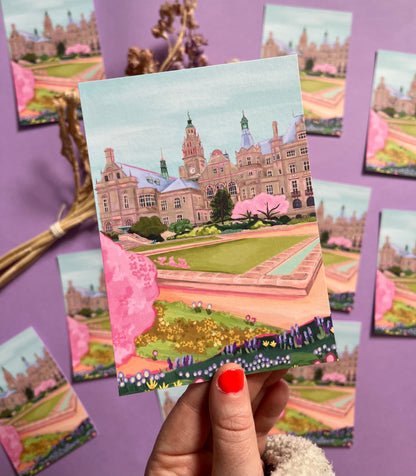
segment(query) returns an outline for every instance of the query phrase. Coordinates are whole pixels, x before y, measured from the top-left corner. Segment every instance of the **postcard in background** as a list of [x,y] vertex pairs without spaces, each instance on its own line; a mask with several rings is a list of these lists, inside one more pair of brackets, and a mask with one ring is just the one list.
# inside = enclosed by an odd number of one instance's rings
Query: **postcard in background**
[[316,198],[318,223],[326,278],[331,309],[341,311],[351,311],[354,306],[355,291],[357,283],[360,259],[360,255],[371,190],[371,188],[314,179],[314,193]]
[[389,51],[378,50],[376,58],[373,87],[373,96],[371,106],[367,141],[366,164],[367,171],[385,174],[416,177],[416,72],[416,54],[412,54]]
[[120,395],[187,384],[199,379],[209,380],[223,362],[239,359],[247,373],[337,359],[317,227],[296,56],[81,84],[80,90],[93,179],[108,297]]
[[58,261],[67,317],[67,322],[71,349],[73,381],[101,378],[115,375],[114,357],[107,297],[101,251],[101,249],[61,255],[57,257]]
[[[351,446],[353,442],[354,428],[355,394],[358,351],[361,323],[352,321],[348,322],[337,320],[334,325],[337,337],[339,361],[316,366],[307,366],[290,370],[285,378],[288,383],[290,392],[289,401],[287,406],[270,434],[281,433],[289,433],[303,436],[311,440],[320,446]],[[157,391],[162,417],[166,418],[186,388],[180,387]]]
[[326,135],[340,136],[342,132],[346,78],[348,62],[349,45],[351,33],[352,13],[348,12],[312,9],[273,5],[265,5],[264,17],[261,58],[296,54],[299,62],[300,76],[306,128],[307,132]]
[[1,0],[1,4],[8,41],[12,72],[14,81],[20,125],[27,125],[54,122],[58,119],[52,100],[57,93],[72,90],[78,95],[77,87],[79,82],[101,79],[105,77],[93,1],[89,0],[64,0],[60,2],[51,2],[47,0],[38,0],[34,3],[23,0]]
[[22,476],[27,476],[35,474],[83,444],[96,435],[96,431],[82,404],[65,378],[34,329],[30,327],[9,340],[0,345],[0,437],[0,441],[18,474]]
[[379,239],[378,265],[375,296],[375,318],[374,328],[376,334],[412,336],[416,336],[416,211],[392,210],[382,210]]

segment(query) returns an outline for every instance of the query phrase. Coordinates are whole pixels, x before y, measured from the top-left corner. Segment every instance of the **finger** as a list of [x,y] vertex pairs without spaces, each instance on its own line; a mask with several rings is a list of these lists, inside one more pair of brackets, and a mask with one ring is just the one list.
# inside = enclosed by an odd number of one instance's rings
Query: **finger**
[[178,401],[168,416],[162,427],[154,446],[149,462],[154,455],[172,456],[188,454],[198,451],[203,447],[210,430],[210,423],[208,405],[209,387],[209,383],[201,383],[199,384],[190,385]]
[[251,405],[249,390],[243,369],[236,364],[226,364],[219,369],[215,375],[210,386],[209,405],[211,419],[213,446],[213,462],[212,475],[219,475],[223,476],[232,475],[264,475],[258,450],[256,433]]
[[250,394],[252,405],[253,413],[255,413],[258,407],[264,396],[267,392],[269,388],[284,377],[288,370],[286,369],[275,370],[275,371],[249,375],[247,378]]
[[260,454],[263,454],[265,448],[267,436],[279,417],[286,405],[289,397],[289,391],[287,383],[283,380],[279,380],[267,389],[267,391],[258,406],[254,416],[255,428],[256,428],[258,449]]

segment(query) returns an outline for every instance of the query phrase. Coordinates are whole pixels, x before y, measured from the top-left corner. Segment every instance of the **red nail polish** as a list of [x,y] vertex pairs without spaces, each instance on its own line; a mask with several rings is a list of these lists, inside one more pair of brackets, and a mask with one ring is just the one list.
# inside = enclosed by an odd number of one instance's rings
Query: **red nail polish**
[[230,369],[223,372],[220,376],[218,380],[218,385],[221,390],[226,394],[231,393],[238,393],[243,389],[244,385],[244,371],[238,367],[234,369]]

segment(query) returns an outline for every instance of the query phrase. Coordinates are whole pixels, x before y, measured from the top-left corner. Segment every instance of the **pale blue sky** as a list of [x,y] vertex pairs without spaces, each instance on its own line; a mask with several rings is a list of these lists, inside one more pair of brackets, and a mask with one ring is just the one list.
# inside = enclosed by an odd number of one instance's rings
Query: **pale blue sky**
[[68,281],[72,280],[74,286],[80,286],[88,289],[92,283],[96,291],[98,289],[100,276],[103,266],[101,250],[98,249],[81,252],[61,255],[57,256],[60,271],[63,293],[65,294],[68,288]]
[[416,54],[405,53],[383,50],[377,51],[373,88],[377,87],[380,81],[381,77],[384,77],[385,83],[399,90],[402,85],[406,94],[412,81],[416,73]]
[[324,33],[328,32],[328,42],[333,44],[338,36],[341,43],[351,36],[352,13],[348,12],[294,7],[273,5],[265,5],[262,44],[268,39],[270,31],[274,38],[288,44],[291,40],[295,49],[305,26],[307,30],[308,42],[314,42],[319,46],[323,43]]
[[1,0],[1,3],[6,30],[7,36],[12,32],[11,24],[14,23],[17,29],[33,33],[35,27],[38,29],[38,33],[42,35],[45,11],[47,11],[54,27],[59,24],[65,29],[68,23],[68,18],[67,11],[71,11],[72,17],[75,22],[79,22],[82,12],[87,20],[94,9],[94,5],[92,0]]
[[182,145],[184,137],[188,111],[200,136],[207,160],[215,148],[229,153],[231,161],[235,162],[235,151],[240,149],[242,109],[248,119],[251,133],[255,142],[272,137],[272,121],[277,120],[280,134],[285,132],[293,117],[303,113],[296,56],[282,57],[177,71],[83,83],[79,87],[93,180],[99,180],[105,164],[104,148],[110,147],[114,148],[116,161],[160,172],[160,151],[161,147],[170,175],[178,177],[178,167],[182,164]]
[[[32,327],[29,327],[8,341],[0,345],[0,366],[11,372],[13,376],[20,372],[24,373],[26,369],[25,365],[20,358],[25,357],[28,363],[32,364],[36,362],[34,354],[37,353],[40,358],[44,356],[43,352],[44,344]],[[7,389],[7,385],[3,375],[3,371],[0,371],[0,385],[5,390]]]
[[414,249],[416,241],[416,211],[407,211],[386,209],[382,211],[379,240],[379,248],[383,245],[387,236],[389,236],[391,242],[405,249],[406,244],[409,245],[410,252]]
[[337,218],[340,214],[342,205],[345,205],[345,215],[350,218],[355,210],[357,217],[361,217],[363,213],[367,211],[371,192],[371,189],[367,187],[358,186],[314,179],[313,181],[313,185],[316,207],[318,207],[322,199],[324,205],[325,215],[330,214],[333,218]]

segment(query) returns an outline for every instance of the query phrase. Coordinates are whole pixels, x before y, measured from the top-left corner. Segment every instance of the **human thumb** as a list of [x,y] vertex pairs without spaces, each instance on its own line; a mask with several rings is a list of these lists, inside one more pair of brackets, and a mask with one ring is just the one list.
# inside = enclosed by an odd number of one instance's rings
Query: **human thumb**
[[209,406],[212,429],[213,447],[213,456],[212,475],[219,476],[245,476],[264,475],[262,464],[259,453],[249,391],[243,369],[238,364],[225,364],[217,372],[213,378],[210,388]]

